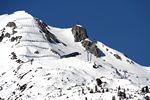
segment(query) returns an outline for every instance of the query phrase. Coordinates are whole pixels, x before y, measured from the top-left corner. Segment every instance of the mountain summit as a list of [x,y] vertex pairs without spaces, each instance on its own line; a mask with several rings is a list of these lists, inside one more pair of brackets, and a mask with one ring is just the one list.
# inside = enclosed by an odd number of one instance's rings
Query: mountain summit
[[145,100],[143,99],[149,100],[150,96],[149,90],[150,84],[150,70],[144,66],[138,64],[123,54],[113,49],[98,41],[97,42],[93,42],[88,35],[88,33],[85,28],[81,25],[75,25],[70,28],[57,28],[50,26],[41,20],[36,18],[24,11],[18,11],[11,14],[0,15],[0,69],[0,100],[118,100],[127,99],[131,100],[136,99]]

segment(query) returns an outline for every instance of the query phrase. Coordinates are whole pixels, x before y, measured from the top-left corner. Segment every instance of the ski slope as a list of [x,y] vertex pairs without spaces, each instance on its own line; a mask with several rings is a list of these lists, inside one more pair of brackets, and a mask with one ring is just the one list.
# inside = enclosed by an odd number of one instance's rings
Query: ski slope
[[[75,42],[76,37],[73,33],[73,28],[58,28],[50,26],[40,20],[36,18],[24,11],[18,11],[11,14],[0,15],[0,55],[0,95],[0,99],[9,100],[112,100],[112,98],[119,100],[120,98],[124,99],[135,100],[144,100],[146,96],[150,95],[149,93],[142,93],[141,90],[144,86],[150,86],[150,70],[144,66],[138,64],[120,52],[111,48],[104,44],[99,41],[95,42],[95,43],[91,41],[89,37],[87,37],[80,42]],[[89,51],[83,45],[84,40],[92,43],[91,48],[96,51]],[[84,28],[80,25],[74,26],[78,29],[81,34],[77,37],[80,38],[86,34],[83,31]],[[125,90],[126,98],[118,96],[118,92],[124,92]],[[104,55],[99,57],[94,54],[98,52],[97,49]],[[103,81],[99,86],[96,79]],[[119,91],[117,87],[122,87]]]

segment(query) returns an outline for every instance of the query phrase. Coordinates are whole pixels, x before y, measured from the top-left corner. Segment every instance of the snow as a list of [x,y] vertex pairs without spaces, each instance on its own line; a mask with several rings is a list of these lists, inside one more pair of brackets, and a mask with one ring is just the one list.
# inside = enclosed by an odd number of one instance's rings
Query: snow
[[76,24],[76,26],[83,27],[82,25]]
[[[150,68],[145,67],[138,64],[127,57],[122,53],[109,47],[104,44],[100,42],[95,43],[97,46],[106,56],[98,58],[91,54],[92,59],[88,62],[87,53],[85,49],[80,42],[74,42],[74,37],[71,31],[72,28],[57,28],[50,26],[46,29],[51,33],[56,36],[60,43],[50,43],[47,39],[44,32],[42,32],[37,23],[35,19],[31,15],[24,11],[18,11],[9,15],[5,14],[0,16],[0,30],[3,30],[5,28],[4,32],[0,31],[0,36],[3,34],[9,33],[11,37],[4,37],[0,44],[0,63],[0,97],[5,99],[9,98],[13,100],[15,99],[32,100],[86,100],[86,98],[89,100],[112,100],[113,95],[118,100],[120,99],[117,95],[119,85],[121,87],[121,91],[126,90],[127,97],[131,96],[132,98],[128,99],[143,99],[145,95],[141,93],[141,88],[144,86],[150,86]],[[62,56],[67,55],[74,52],[78,52],[80,55],[72,57],[62,58]],[[14,29],[11,27],[5,27],[9,22],[14,22],[18,26]],[[103,82],[101,87],[97,85],[96,79],[99,78]],[[12,37],[16,37],[21,35],[21,39],[16,40],[12,42]],[[17,58],[12,59],[13,57],[12,52],[14,52]],[[116,58],[113,54],[117,54],[121,59]],[[17,63],[17,59],[23,61],[23,63]],[[94,62],[97,66],[97,68],[93,68]],[[99,87],[98,88],[99,92],[96,91],[95,86]],[[17,33],[13,33],[13,31],[17,31]],[[110,92],[106,92],[107,88]],[[93,89],[93,93],[89,92]],[[101,91],[105,91],[104,93]],[[81,25],[78,26],[82,27]]]
[[149,71],[150,71],[150,67],[142,67],[144,68]]

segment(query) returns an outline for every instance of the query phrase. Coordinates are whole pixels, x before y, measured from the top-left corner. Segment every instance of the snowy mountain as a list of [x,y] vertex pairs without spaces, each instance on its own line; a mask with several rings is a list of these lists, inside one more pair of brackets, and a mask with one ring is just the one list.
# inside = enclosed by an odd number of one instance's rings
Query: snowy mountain
[[48,25],[40,20],[36,18],[24,11],[18,11],[11,14],[0,15],[0,69],[0,100],[120,100],[124,99],[133,100],[150,100],[150,95],[149,91],[150,83],[150,68],[147,68],[138,64],[123,54],[117,51],[98,41],[96,42],[91,41],[89,37],[85,28],[80,25],[76,25],[70,28],[56,28]]

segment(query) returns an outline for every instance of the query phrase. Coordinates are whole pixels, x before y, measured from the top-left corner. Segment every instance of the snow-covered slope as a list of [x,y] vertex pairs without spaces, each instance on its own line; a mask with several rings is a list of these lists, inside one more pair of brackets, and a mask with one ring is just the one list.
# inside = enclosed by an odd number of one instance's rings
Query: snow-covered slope
[[88,36],[85,28],[80,25],[76,25],[71,28],[66,28],[62,29],[49,26],[45,23],[24,11],[18,11],[10,15],[6,14],[0,16],[0,69],[0,99],[9,100],[113,100],[121,98],[124,99],[139,99],[144,100],[142,99],[148,98],[149,93],[145,90],[150,86],[150,70],[147,70],[145,67],[138,64],[127,57],[123,54],[111,48],[100,42],[92,42]]

